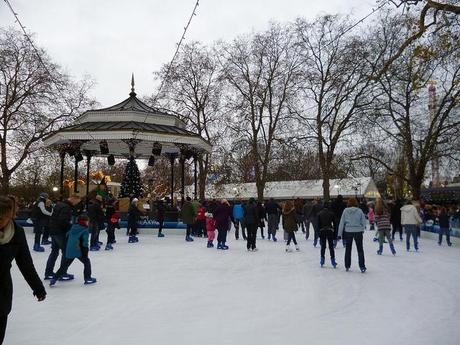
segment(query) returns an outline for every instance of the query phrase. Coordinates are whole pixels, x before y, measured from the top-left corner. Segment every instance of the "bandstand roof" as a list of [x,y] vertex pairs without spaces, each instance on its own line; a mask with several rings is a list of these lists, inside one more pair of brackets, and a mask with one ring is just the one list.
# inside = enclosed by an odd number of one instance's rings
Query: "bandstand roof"
[[76,119],[75,123],[59,130],[44,139],[45,145],[58,147],[67,145],[76,146],[82,151],[86,150],[92,151],[93,155],[104,156],[100,151],[100,144],[102,140],[107,142],[109,153],[115,156],[128,156],[130,152],[130,143],[135,143],[134,155],[138,158],[147,158],[151,156],[154,143],[160,144],[162,148],[161,153],[178,153],[182,147],[197,152],[211,152],[211,144],[199,135],[190,131],[185,128],[185,123],[176,116],[149,106],[137,98],[134,89],[134,79],[132,79],[132,87],[128,98],[115,105],[100,109],[88,110]]

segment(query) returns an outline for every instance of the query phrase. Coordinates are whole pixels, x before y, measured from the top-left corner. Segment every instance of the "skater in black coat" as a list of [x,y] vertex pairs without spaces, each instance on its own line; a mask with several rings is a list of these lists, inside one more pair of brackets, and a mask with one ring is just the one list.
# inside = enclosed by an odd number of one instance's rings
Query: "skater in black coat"
[[320,265],[323,266],[325,262],[326,243],[328,243],[330,253],[331,263],[334,269],[337,265],[335,258],[334,244],[334,240],[336,240],[336,235],[335,230],[337,227],[335,220],[335,214],[330,209],[329,203],[325,202],[322,210],[318,214],[318,221],[319,235],[321,248]]
[[159,224],[158,237],[164,237],[164,235],[162,232],[163,227],[165,218],[165,214],[166,210],[165,205],[161,199],[157,201],[156,206],[156,220],[157,220]]
[[256,241],[257,229],[259,222],[260,218],[258,214],[257,205],[254,198],[250,198],[248,203],[245,208],[245,220],[248,234],[247,235],[247,250],[257,251],[256,245]]
[[23,228],[17,225],[14,221],[16,210],[16,203],[13,197],[0,196],[0,344],[2,344],[5,334],[8,315],[11,311],[13,290],[12,278],[10,273],[12,261],[15,260],[18,267],[21,273],[31,288],[38,301],[43,301],[46,297],[46,291],[35,269],[30,253]]
[[397,232],[399,232],[400,240],[402,241],[402,234],[401,213],[401,208],[403,205],[401,201],[402,200],[397,199],[391,209],[390,218],[390,220],[392,228],[392,239],[394,240],[396,231]]

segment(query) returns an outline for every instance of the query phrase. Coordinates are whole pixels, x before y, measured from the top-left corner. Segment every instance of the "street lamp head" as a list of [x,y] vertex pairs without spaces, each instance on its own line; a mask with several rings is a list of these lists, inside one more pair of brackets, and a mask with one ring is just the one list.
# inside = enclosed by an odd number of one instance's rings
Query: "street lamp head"
[[54,187],[52,188],[53,192],[56,192],[60,189],[58,187]]
[[335,183],[334,188],[336,188],[336,189],[340,188],[340,186],[336,184]]

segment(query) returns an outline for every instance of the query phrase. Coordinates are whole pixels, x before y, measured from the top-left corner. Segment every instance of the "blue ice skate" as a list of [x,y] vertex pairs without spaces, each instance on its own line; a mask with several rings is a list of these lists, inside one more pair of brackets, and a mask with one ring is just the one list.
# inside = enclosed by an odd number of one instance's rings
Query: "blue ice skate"
[[101,248],[97,245],[93,245],[95,246],[90,246],[90,251],[99,251],[100,249]]
[[360,269],[361,273],[365,273],[367,269],[365,268],[367,267],[360,267]]
[[320,265],[322,268],[325,262],[325,258],[323,257],[322,257],[320,259]]
[[186,236],[185,241],[189,242],[193,242],[195,240],[190,236]]
[[383,249],[383,245],[379,245],[379,250],[378,248],[377,253],[378,255],[382,255]]
[[111,250],[113,250],[113,247],[111,243],[107,243],[106,247],[105,248],[106,251]]
[[34,244],[33,249],[34,251],[39,252],[43,252],[45,251],[44,247],[40,246],[40,244]]
[[74,275],[73,274],[65,273],[57,280],[62,281],[67,281],[72,280],[74,279]]
[[337,264],[335,258],[331,258],[331,264],[335,269],[337,266]]
[[218,242],[217,247],[218,251],[220,248],[220,250],[224,248],[222,248],[222,243],[220,242]]
[[91,278],[85,279],[84,284],[87,285],[93,284],[97,282],[96,278],[90,277]]

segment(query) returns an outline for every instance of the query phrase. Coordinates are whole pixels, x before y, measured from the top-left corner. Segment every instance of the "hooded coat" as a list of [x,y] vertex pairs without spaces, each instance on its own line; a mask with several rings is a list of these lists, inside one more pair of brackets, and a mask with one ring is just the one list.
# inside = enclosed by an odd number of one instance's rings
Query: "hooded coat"
[[404,225],[417,225],[423,222],[415,206],[410,204],[406,205],[401,208],[401,224]]
[[366,220],[365,216],[363,212],[360,208],[356,207],[347,207],[343,212],[340,221],[337,235],[341,237],[344,231],[349,232],[364,232],[366,225]]
[[89,244],[89,233],[88,228],[83,226],[79,224],[74,224],[71,228],[67,235],[66,258],[70,258],[70,259],[82,257],[83,253],[83,248],[88,248]]
[[291,233],[297,231],[296,211],[295,207],[294,207],[289,210],[284,210],[283,208],[282,215],[282,222],[283,228],[286,232]]

